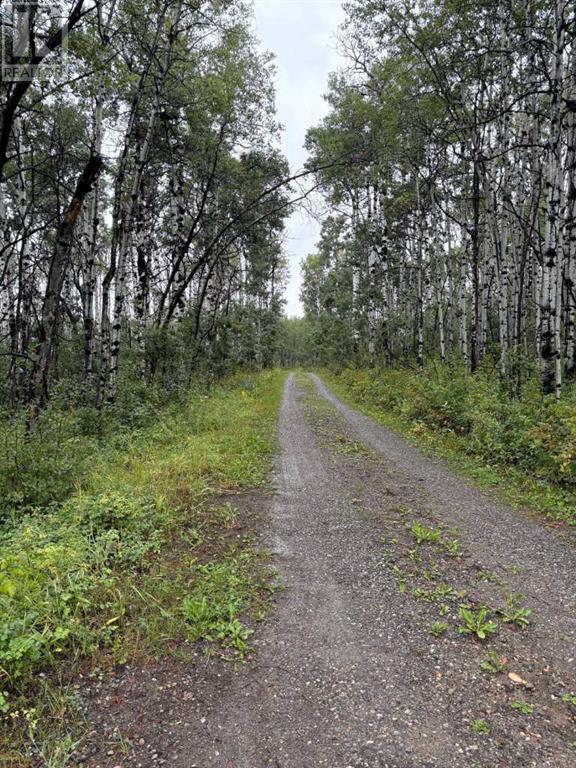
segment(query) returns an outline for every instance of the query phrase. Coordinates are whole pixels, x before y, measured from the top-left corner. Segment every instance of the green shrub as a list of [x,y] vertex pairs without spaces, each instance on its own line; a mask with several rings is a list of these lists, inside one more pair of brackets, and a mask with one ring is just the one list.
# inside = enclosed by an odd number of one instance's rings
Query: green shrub
[[[73,644],[84,650],[112,633],[114,626],[104,621],[100,627],[92,624],[89,618],[97,609],[107,615],[115,613],[115,599],[110,588],[114,581],[111,570],[113,566],[141,563],[151,551],[158,551],[162,541],[161,531],[155,529],[161,512],[148,499],[112,493],[107,495],[74,497],[41,518],[29,517],[0,540],[0,667],[7,678],[13,682],[23,673],[40,664],[47,664]],[[93,602],[98,591],[103,602]]]
[[405,415],[412,420],[421,421],[432,429],[453,431],[462,434],[470,432],[472,421],[470,410],[470,390],[464,377],[456,372],[452,371],[447,371],[432,377],[422,376],[416,380],[412,399],[407,402],[407,408],[403,409]]
[[70,415],[49,411],[43,414],[34,433],[27,435],[23,420],[6,421],[0,427],[0,524],[9,517],[13,522],[23,515],[47,507],[68,497],[79,482],[86,478],[89,470],[89,458],[97,446],[93,439],[79,436],[76,432],[74,418]]
[[562,402],[560,403],[549,403],[543,419],[532,428],[530,435],[531,439],[539,451],[541,465],[548,475],[557,481],[576,486],[576,404],[572,402]]

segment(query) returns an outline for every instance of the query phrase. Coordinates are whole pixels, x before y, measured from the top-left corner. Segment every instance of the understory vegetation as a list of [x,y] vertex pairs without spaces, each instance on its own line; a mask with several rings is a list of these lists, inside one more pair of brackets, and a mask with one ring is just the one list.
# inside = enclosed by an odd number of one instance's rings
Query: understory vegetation
[[5,421],[2,425],[0,564],[0,714],[2,718],[1,765],[28,765],[18,745],[26,737],[30,754],[46,766],[63,739],[50,740],[56,708],[73,709],[72,673],[89,660],[100,665],[122,663],[133,657],[192,651],[191,642],[203,641],[206,650],[239,660],[247,653],[250,630],[244,625],[244,616],[263,617],[275,583],[264,552],[235,532],[238,512],[228,491],[265,485],[270,465],[275,418],[284,374],[273,372],[254,375],[240,373],[219,384],[161,404],[158,398],[141,399],[139,412],[125,408],[100,420],[91,412],[54,406],[43,413],[37,431],[26,437],[24,423]]
[[322,369],[322,377],[339,395],[377,420],[407,435],[422,447],[446,458],[483,485],[498,487],[510,501],[525,504],[552,517],[576,525],[576,387],[566,387],[561,402],[540,395],[537,377],[528,381],[521,399],[511,394],[498,378],[485,371],[477,371],[473,377],[456,368],[438,365],[429,367],[426,372],[408,369],[349,369],[332,372]]

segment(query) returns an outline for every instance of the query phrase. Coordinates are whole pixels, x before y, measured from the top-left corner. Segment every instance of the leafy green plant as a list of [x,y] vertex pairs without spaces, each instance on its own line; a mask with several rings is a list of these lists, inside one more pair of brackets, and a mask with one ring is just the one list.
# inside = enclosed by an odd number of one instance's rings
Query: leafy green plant
[[468,605],[462,604],[459,608],[459,619],[464,622],[459,628],[459,632],[463,634],[473,634],[480,640],[485,640],[489,635],[494,634],[497,630],[497,624],[489,619],[488,609],[482,605],[475,613]]
[[570,704],[576,707],[576,694],[570,693],[565,693],[562,697],[562,701],[566,703]]
[[411,526],[410,531],[418,544],[429,543],[436,543],[440,537],[440,531],[428,527],[423,525],[418,521],[414,521]]
[[449,555],[453,557],[459,557],[462,553],[461,547],[458,539],[455,538],[442,542],[442,546]]
[[422,558],[417,548],[408,550],[407,554],[409,559],[413,564],[417,566],[422,563]]
[[433,592],[433,596],[434,600],[442,601],[449,600],[453,599],[456,595],[455,590],[446,583],[442,583],[437,586]]
[[487,654],[485,659],[479,664],[484,671],[496,674],[501,673],[506,669],[508,661],[502,657],[500,657],[496,651],[490,650]]
[[405,594],[407,585],[407,581],[405,573],[394,563],[391,568],[391,569],[396,579],[397,588],[400,594]]
[[520,712],[525,715],[529,715],[533,714],[535,706],[524,700],[518,699],[511,702],[511,708],[515,710]]
[[504,606],[499,608],[498,612],[502,619],[506,623],[514,623],[518,628],[523,629],[527,627],[530,623],[531,610],[519,605],[520,600],[522,599],[522,595],[509,595],[505,596],[505,602]]
[[433,636],[438,637],[445,633],[448,628],[448,625],[438,620],[432,624],[430,628],[430,632]]
[[491,730],[489,723],[486,720],[478,718],[480,719],[475,719],[471,721],[471,727],[474,732],[480,734],[489,734]]
[[495,584],[500,584],[501,582],[500,577],[494,572],[479,571],[478,574],[478,580],[489,582]]
[[252,585],[249,575],[250,559],[247,555],[221,562],[216,562],[194,566],[195,582],[195,590],[182,601],[181,611],[187,623],[188,635],[191,641],[203,640],[209,642],[218,641],[221,646],[232,649],[236,657],[243,658],[248,650],[247,640],[252,632],[241,624],[238,614],[248,606]]
[[209,513],[213,521],[224,528],[229,529],[233,528],[237,517],[237,510],[229,503],[224,504],[224,505],[210,509]]
[[350,456],[357,456],[368,457],[370,453],[369,449],[361,443],[351,440],[345,435],[338,435],[336,438],[336,444],[338,452]]
[[412,593],[415,599],[422,600],[429,602],[443,602],[452,599],[456,596],[456,592],[448,585],[442,582],[441,584],[432,589],[427,589],[420,587],[415,587]]

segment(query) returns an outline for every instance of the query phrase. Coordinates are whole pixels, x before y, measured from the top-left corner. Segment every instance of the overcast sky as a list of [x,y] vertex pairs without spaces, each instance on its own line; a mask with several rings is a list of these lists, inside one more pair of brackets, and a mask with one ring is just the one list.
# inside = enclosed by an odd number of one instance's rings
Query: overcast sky
[[[306,155],[303,145],[307,129],[318,122],[327,110],[322,96],[326,91],[328,74],[340,66],[335,37],[338,25],[344,19],[340,0],[255,0],[256,31],[264,49],[271,51],[276,57],[277,78],[276,83],[278,118],[284,127],[282,147],[294,172],[305,163]],[[290,278],[287,293],[287,315],[302,314],[299,299],[300,283],[300,261],[313,250],[319,234],[319,225],[303,213],[292,214],[287,224],[286,252],[290,263]]]

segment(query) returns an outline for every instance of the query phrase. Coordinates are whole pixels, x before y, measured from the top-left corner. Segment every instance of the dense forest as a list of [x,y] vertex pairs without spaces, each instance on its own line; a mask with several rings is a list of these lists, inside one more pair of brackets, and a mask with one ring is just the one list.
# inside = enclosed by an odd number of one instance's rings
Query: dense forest
[[496,363],[501,379],[520,386],[524,375],[538,367],[543,393],[560,397],[563,379],[575,373],[576,261],[576,37],[574,8],[571,2],[454,2],[438,0],[417,4],[366,0],[346,3],[347,19],[341,34],[348,67],[330,79],[328,116],[307,135],[312,164],[339,153],[355,159],[355,164],[330,168],[319,175],[329,211],[317,253],[305,261],[303,299],[307,315],[315,325],[318,361],[354,360],[366,363],[415,364],[422,368],[430,358],[475,372],[486,359]]
[[270,57],[259,53],[252,33],[249,6],[235,0],[213,3],[166,0],[145,2],[69,2],[68,16],[44,19],[39,10],[31,24],[23,11],[13,19],[13,47],[19,45],[19,35],[34,50],[34,79],[2,82],[0,169],[2,403],[14,409],[27,404],[36,412],[59,382],[88,404],[114,403],[122,374],[169,387],[186,386],[193,371],[210,366],[222,371],[241,365],[269,365],[272,360],[285,270],[280,239],[288,206],[287,164],[277,148]]

